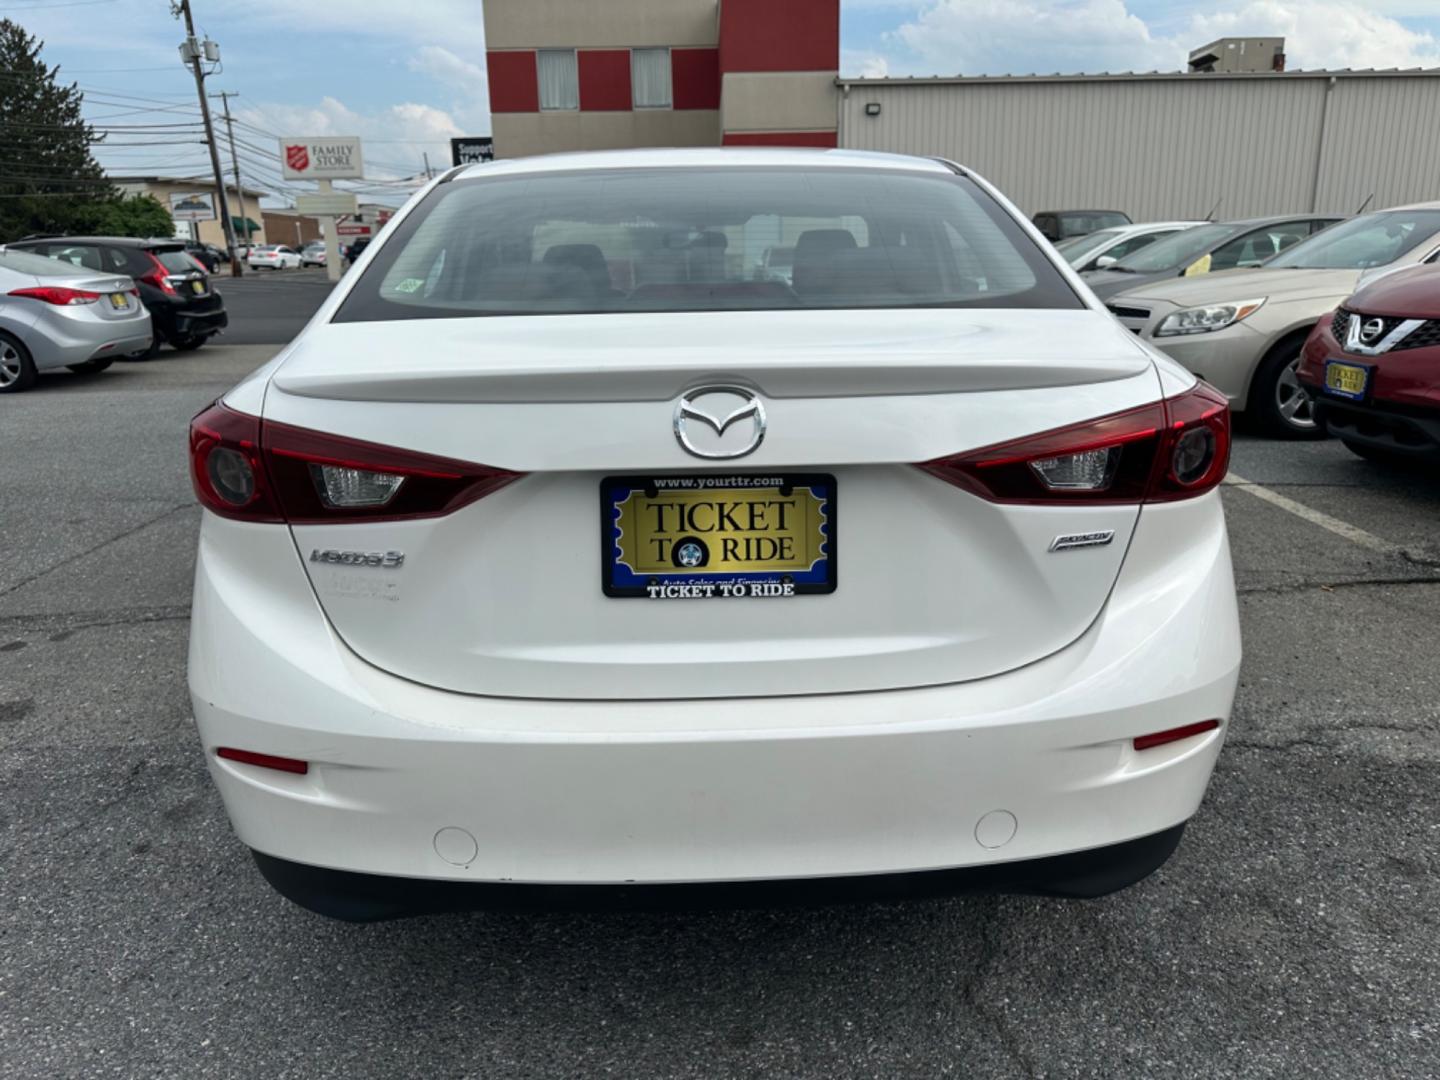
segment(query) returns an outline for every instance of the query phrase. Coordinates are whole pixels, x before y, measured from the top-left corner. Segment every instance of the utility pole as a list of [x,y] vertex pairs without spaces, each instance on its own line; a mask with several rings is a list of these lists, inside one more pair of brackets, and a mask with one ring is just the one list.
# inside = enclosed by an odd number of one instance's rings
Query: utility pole
[[212,120],[204,85],[205,74],[202,64],[206,61],[218,61],[219,53],[218,46],[207,39],[203,44],[196,39],[190,4],[190,0],[171,0],[172,15],[183,18],[187,37],[180,48],[182,62],[193,69],[216,187],[218,209],[221,216],[223,231],[231,258],[232,274],[240,274],[233,224],[229,211],[222,168],[213,128]]
[[431,168],[428,158],[428,152],[422,152],[427,179],[433,178],[433,174]]
[[[228,102],[230,96],[239,96],[238,92],[223,91],[215,95],[222,100],[224,115],[232,158],[232,166],[237,195],[240,205],[239,216],[243,224],[249,220],[245,208],[245,195],[242,185],[233,129],[233,123]],[[232,260],[232,272],[236,277],[241,276],[243,265],[237,254]],[[245,239],[247,246],[250,241],[249,229],[247,225]]]

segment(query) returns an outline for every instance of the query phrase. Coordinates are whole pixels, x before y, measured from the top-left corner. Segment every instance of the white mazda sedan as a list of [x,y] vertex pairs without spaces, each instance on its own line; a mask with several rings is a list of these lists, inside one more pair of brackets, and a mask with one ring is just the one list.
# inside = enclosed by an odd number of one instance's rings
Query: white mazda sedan
[[[582,153],[458,167],[404,207],[292,345],[192,421],[189,455],[202,514],[188,677],[203,751],[239,836],[277,890],[310,909],[354,921],[487,905],[902,895],[970,887],[1091,897],[1137,882],[1165,862],[1200,803],[1225,733],[1241,658],[1235,594],[1219,491],[1231,442],[1226,398],[1120,327],[1016,209],[981,178],[948,162],[863,153],[744,149]],[[794,248],[791,280],[756,280],[752,267],[773,248]]]

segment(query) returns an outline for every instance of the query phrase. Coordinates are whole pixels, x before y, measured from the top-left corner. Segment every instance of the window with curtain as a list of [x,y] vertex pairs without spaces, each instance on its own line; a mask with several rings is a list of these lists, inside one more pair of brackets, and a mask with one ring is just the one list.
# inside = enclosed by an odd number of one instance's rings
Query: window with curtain
[[637,48],[631,50],[632,76],[632,96],[634,108],[672,108],[671,62],[669,48]]
[[578,110],[578,78],[576,54],[574,50],[538,50],[537,67],[539,87],[539,103],[541,110]]

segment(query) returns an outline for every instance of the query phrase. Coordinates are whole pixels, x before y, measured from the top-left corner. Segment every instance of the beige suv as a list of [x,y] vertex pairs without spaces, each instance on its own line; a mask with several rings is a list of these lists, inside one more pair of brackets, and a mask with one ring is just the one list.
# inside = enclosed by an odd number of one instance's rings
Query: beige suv
[[1235,410],[1248,412],[1265,432],[1277,437],[1299,438],[1320,436],[1309,397],[1296,378],[1301,348],[1312,326],[1354,291],[1363,274],[1367,279],[1392,269],[1435,260],[1440,254],[1440,201],[1370,213],[1333,226],[1293,246],[1259,267],[1163,281],[1114,296],[1106,305],[1122,324],[1224,392]]

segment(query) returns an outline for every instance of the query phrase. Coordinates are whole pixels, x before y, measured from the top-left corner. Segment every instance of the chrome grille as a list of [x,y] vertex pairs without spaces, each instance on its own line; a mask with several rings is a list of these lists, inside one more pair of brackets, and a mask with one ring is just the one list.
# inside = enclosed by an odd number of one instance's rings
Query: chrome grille
[[1440,346],[1440,320],[1432,319],[1413,330],[1393,346],[1391,352],[1410,349]]

